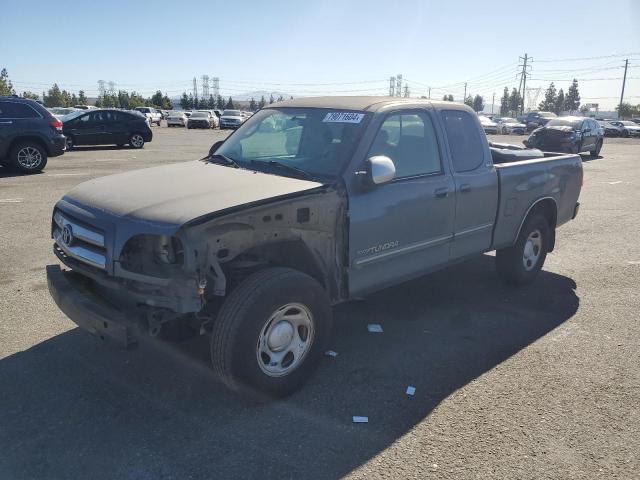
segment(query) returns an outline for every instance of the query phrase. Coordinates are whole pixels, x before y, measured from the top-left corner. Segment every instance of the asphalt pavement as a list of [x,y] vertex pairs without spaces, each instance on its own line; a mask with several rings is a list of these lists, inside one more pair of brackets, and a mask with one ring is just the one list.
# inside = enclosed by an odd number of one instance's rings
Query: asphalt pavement
[[[168,128],[154,127],[154,140],[141,151],[115,147],[81,148],[52,159],[42,174],[20,177],[0,168],[0,446],[0,479],[55,479],[376,478],[510,479],[514,478],[637,479],[640,458],[640,139],[606,139],[600,158],[583,157],[585,174],[579,217],[558,230],[556,247],[536,282],[522,289],[505,286],[498,277],[490,254],[336,308],[335,332],[330,348],[339,355],[326,358],[305,387],[287,400],[266,404],[249,404],[228,391],[215,379],[208,365],[207,340],[203,337],[178,345],[149,340],[133,351],[114,350],[78,328],[58,310],[46,290],[45,265],[56,263],[49,234],[53,203],[76,184],[103,175],[201,158],[215,141],[225,137],[228,132]],[[368,333],[368,323],[381,323],[384,333]],[[369,417],[369,423],[352,424],[353,415]],[[523,137],[494,136],[495,140],[520,142]],[[413,397],[405,394],[408,385],[417,388]]]

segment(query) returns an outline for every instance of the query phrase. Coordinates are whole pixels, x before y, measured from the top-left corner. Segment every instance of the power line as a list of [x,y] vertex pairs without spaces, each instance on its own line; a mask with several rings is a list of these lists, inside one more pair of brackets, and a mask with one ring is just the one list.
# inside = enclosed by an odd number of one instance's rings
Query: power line
[[620,57],[633,56],[640,55],[640,52],[632,52],[630,53],[624,53],[607,55],[599,56],[586,57],[576,58],[548,59],[536,60],[536,62],[541,63],[563,62],[574,61],[581,61],[601,59],[610,58]]

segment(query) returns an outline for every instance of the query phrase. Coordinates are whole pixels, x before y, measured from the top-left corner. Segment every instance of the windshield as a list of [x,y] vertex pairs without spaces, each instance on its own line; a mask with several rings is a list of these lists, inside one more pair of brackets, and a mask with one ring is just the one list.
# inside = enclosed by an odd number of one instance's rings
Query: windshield
[[191,116],[191,118],[205,118],[209,116],[209,114],[208,113],[200,112],[194,112]]
[[74,111],[68,114],[59,116],[59,119],[63,122],[71,120],[80,116],[87,113],[87,111],[85,110],[77,110],[79,111]]
[[516,119],[510,118],[503,118],[502,121],[504,123],[519,123]]
[[540,117],[549,118],[553,118],[558,116],[555,113],[551,112],[539,112]]
[[635,123],[630,121],[621,121],[620,123],[625,126],[639,126]]
[[481,123],[486,125],[487,124],[493,124],[492,120],[487,117],[481,116],[479,116],[480,121]]
[[184,115],[184,112],[178,111],[173,111],[169,113],[169,116],[180,116]]
[[337,177],[348,160],[364,127],[366,113],[358,112],[344,112],[325,109],[303,108],[276,108],[261,110],[252,116],[230,137],[217,149],[216,153],[223,155],[238,163],[241,167],[262,170],[284,175],[285,169],[277,169],[268,162],[276,162],[302,170],[319,179],[332,179]]
[[567,126],[574,127],[574,128],[578,127],[582,124],[582,120],[580,119],[568,119],[556,118],[548,121],[546,125],[547,127],[554,126]]
[[223,115],[224,116],[241,116],[241,112],[237,110],[224,110]]

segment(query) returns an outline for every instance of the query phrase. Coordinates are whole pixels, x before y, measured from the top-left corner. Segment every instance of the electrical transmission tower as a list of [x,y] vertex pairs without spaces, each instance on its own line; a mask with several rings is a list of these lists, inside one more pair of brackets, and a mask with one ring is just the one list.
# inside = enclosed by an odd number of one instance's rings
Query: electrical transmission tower
[[201,86],[202,98],[204,99],[208,99],[210,95],[209,94],[209,76],[207,75],[202,75],[201,80]]
[[105,88],[105,83],[107,83],[103,80],[98,80],[98,93],[99,97],[104,97],[106,89]]
[[396,77],[396,86],[395,95],[396,97],[400,97],[402,94],[402,74],[397,74]]
[[110,96],[115,96],[115,82],[113,81],[109,81],[108,84],[108,92]]
[[408,97],[410,96],[410,92],[409,87],[405,82],[404,89],[404,97]]
[[219,77],[213,77],[212,80],[212,88],[214,97],[216,97],[216,99],[219,95]]
[[526,92],[527,102],[529,106],[533,105],[534,107],[538,104],[538,99],[543,90],[540,86],[535,88],[527,88]]
[[532,56],[530,58],[526,52],[524,56],[519,58],[523,63],[518,66],[523,68],[520,74],[520,82],[518,90],[518,93],[522,99],[521,109],[520,113],[523,114],[525,109],[525,104],[526,82],[527,76],[530,75],[531,63],[533,60]]
[[389,80],[389,95],[390,97],[394,97],[395,95],[395,88],[396,78],[393,76],[391,76]]

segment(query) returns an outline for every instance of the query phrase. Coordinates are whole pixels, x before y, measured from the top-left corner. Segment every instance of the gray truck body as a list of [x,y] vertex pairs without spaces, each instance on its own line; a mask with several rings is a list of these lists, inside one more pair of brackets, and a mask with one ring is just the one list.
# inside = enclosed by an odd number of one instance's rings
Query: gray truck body
[[[444,111],[462,111],[476,115],[464,105],[406,99],[359,97],[339,97],[286,101],[271,108],[325,108],[341,111],[366,112],[366,126],[339,178],[329,183],[237,169],[200,160],[110,176],[83,183],[63,197],[55,207],[52,228],[55,255],[72,271],[60,271],[58,266],[48,266],[49,288],[59,307],[77,323],[97,334],[110,336],[129,344],[129,321],[134,318],[158,318],[158,322],[201,310],[205,298],[225,297],[246,270],[254,270],[263,265],[279,265],[299,270],[315,278],[325,288],[332,303],[349,300],[420,276],[477,254],[513,245],[527,216],[533,211],[544,212],[552,231],[576,216],[582,180],[582,163],[579,155],[560,155],[496,164],[478,118],[473,126],[482,139],[484,162],[476,169],[460,173],[453,169],[450,140],[440,114]],[[431,118],[435,130],[442,167],[439,173],[392,180],[384,184],[364,187],[360,175],[374,137],[385,118],[393,112],[423,112]],[[180,264],[158,265],[149,253],[157,239],[173,238],[177,240],[175,254],[181,256]],[[66,243],[64,226],[68,224],[75,237]],[[255,116],[233,134],[251,126]]]

